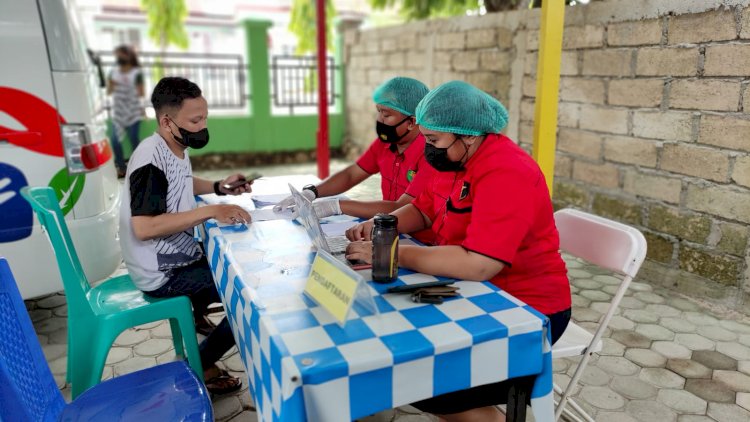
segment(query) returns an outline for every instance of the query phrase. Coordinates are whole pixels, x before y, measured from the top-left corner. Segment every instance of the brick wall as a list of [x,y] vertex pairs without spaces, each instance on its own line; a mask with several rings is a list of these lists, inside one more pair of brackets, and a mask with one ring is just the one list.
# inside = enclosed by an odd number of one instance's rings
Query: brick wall
[[[747,1],[676,2],[672,0],[622,0],[567,8],[561,71],[559,121],[554,202],[556,207],[573,206],[636,226],[645,233],[649,245],[648,262],[641,273],[647,280],[697,296],[713,298],[750,313],[750,252],[748,245],[750,214],[750,7]],[[432,87],[448,79],[464,79],[497,96],[508,108],[512,117],[507,133],[528,149],[532,140],[539,17],[537,10],[418,23],[372,31],[352,31],[347,34],[347,112],[349,141],[362,146],[373,137],[372,89],[385,78],[399,74],[416,77]],[[395,34],[404,61],[392,60],[388,34]]]
[[[346,104],[347,136],[355,153],[375,139],[375,107],[372,101],[372,91],[386,79],[396,76],[407,76],[421,80],[430,87],[455,79],[465,80],[494,95],[506,104],[510,102],[511,68],[514,57],[514,39],[523,14],[517,12],[500,15],[432,21],[421,21],[406,25],[361,31],[354,29],[344,32],[344,59],[346,67]],[[522,77],[522,68],[517,77]]]

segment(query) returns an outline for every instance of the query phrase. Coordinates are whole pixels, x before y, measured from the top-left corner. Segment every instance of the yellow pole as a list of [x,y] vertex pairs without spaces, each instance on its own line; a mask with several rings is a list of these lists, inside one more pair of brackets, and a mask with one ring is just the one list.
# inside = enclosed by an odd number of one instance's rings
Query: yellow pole
[[553,189],[558,107],[558,97],[565,4],[564,0],[543,0],[542,5],[538,59],[534,125],[533,156],[544,173],[551,196]]

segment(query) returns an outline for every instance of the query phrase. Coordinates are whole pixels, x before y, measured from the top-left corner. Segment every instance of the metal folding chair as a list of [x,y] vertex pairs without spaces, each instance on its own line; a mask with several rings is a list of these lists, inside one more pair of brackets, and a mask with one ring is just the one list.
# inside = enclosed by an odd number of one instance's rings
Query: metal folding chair
[[621,223],[573,209],[564,209],[555,213],[555,221],[560,237],[560,246],[561,250],[595,265],[612,271],[622,276],[622,280],[605,315],[600,320],[594,335],[571,321],[562,337],[553,346],[552,353],[553,359],[583,355],[568,385],[564,390],[555,384],[555,392],[561,396],[555,412],[555,420],[558,420],[563,412],[573,420],[580,421],[566,406],[570,405],[585,421],[595,422],[579,405],[569,397],[579,381],[592,355],[602,349],[601,338],[632,280],[638,272],[646,256],[647,245],[644,237],[640,231]]

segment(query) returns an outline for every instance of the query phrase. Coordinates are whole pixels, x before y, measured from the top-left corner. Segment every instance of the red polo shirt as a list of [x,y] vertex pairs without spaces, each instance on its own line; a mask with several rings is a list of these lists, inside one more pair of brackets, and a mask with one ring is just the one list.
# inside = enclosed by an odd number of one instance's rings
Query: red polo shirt
[[524,151],[504,135],[489,135],[460,172],[436,172],[432,182],[412,203],[433,222],[432,229],[436,245],[460,245],[466,249],[503,262],[506,267],[489,281],[543,313],[548,315],[571,308],[571,297],[566,267],[559,252],[559,236],[554,222],[552,205],[545,179],[536,162]]
[[415,198],[420,195],[429,181],[434,170],[424,159],[424,153],[425,139],[421,132],[414,141],[400,154],[396,151],[392,151],[389,144],[376,139],[362,156],[357,160],[357,164],[366,172],[370,174],[381,173],[381,187],[383,200],[396,201],[405,193]]

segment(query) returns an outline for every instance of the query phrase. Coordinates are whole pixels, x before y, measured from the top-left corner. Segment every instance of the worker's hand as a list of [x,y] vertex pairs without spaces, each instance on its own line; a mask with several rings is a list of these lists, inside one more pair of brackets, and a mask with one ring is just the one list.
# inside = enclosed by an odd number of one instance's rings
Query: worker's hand
[[368,241],[372,240],[371,239],[372,231],[374,223],[372,219],[356,225],[350,228],[346,232],[346,236],[351,242],[363,240]]
[[356,241],[350,243],[347,247],[345,257],[349,260],[362,261],[368,264],[372,264],[372,259],[373,249],[371,241]]
[[[247,181],[244,175],[237,173],[226,178],[220,182],[219,187],[219,191],[225,194],[230,195],[239,195],[243,193],[248,193],[252,191],[251,187],[252,181]],[[224,185],[236,186],[231,189],[226,189]],[[244,184],[237,184],[245,180]]]
[[212,218],[224,224],[249,224],[251,221],[251,216],[245,209],[237,205],[231,204],[217,204],[215,205],[211,205],[212,209]]
[[[273,211],[278,213],[294,207],[295,203],[292,195],[290,195],[278,203],[273,207]],[[301,194],[311,202],[316,199],[314,192],[308,189],[302,189]]]
[[327,198],[323,199],[317,200],[313,203],[313,208],[318,218],[323,218],[331,216],[338,215],[342,214],[338,198]]

